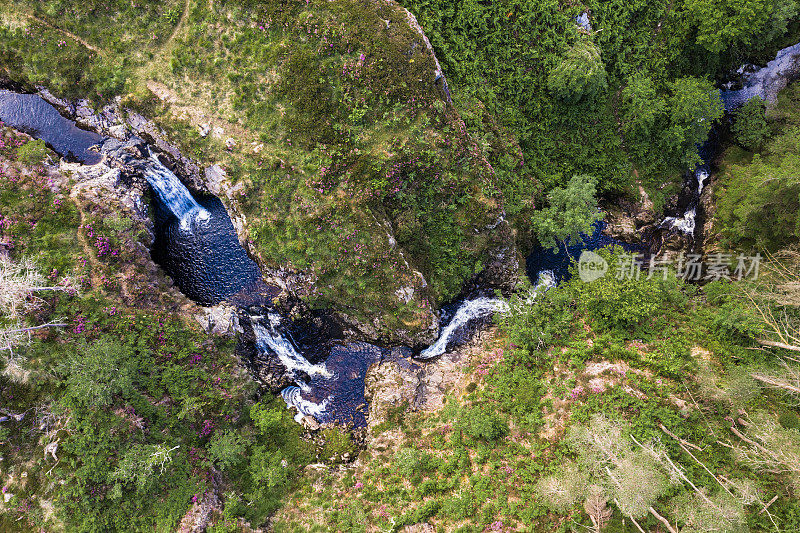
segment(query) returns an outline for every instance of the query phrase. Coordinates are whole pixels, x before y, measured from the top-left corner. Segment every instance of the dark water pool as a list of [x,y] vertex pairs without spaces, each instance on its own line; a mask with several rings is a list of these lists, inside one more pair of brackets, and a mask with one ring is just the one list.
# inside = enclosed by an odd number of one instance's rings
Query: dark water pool
[[621,246],[625,251],[633,253],[647,253],[645,246],[625,243],[603,233],[606,226],[605,222],[599,221],[594,224],[594,232],[590,235],[583,234],[581,241],[573,242],[566,248],[560,243],[557,251],[547,248],[539,248],[533,251],[526,259],[526,272],[532,283],[536,284],[539,279],[539,274],[546,271],[552,271],[556,283],[570,279],[569,268],[573,260],[577,261],[582,251],[587,250],[591,251],[611,245]]
[[261,278],[260,268],[248,255],[240,243],[235,229],[221,201],[213,196],[194,195],[195,200],[209,213],[208,218],[194,217],[188,220],[180,220],[160,202],[156,202],[155,215],[156,236],[151,253],[153,258],[173,279],[184,294],[203,305],[214,305],[256,284]]
[[99,143],[103,140],[102,136],[94,132],[84,130],[77,127],[74,122],[65,118],[52,106],[37,95],[16,93],[5,90],[0,90],[0,120],[9,126],[43,140],[55,151],[69,161],[75,161],[90,165],[98,163],[102,157],[98,152],[90,151],[90,147]]

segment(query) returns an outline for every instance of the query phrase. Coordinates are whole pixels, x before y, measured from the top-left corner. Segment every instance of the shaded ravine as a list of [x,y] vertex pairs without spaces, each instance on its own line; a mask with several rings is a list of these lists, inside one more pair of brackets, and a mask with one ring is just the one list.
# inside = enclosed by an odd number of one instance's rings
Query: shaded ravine
[[[142,139],[136,138],[123,142],[80,129],[37,95],[0,91],[0,121],[43,140],[64,158],[90,165],[108,161],[145,178],[153,192],[155,238],[151,252],[153,258],[172,278],[184,294],[203,305],[213,305],[226,300],[240,304],[240,312],[249,322],[254,348],[261,359],[279,363],[288,380],[280,392],[287,405],[296,409],[298,422],[308,415],[321,423],[335,422],[362,426],[366,424],[364,389],[364,379],[370,366],[379,362],[416,354],[409,346],[383,347],[363,342],[349,343],[334,335],[321,336],[312,348],[297,341],[298,336],[314,339],[323,335],[312,326],[298,326],[261,300],[258,305],[242,304],[251,295],[269,293],[258,266],[247,254],[221,201],[215,196],[192,194],[176,175]],[[438,340],[430,346],[415,352],[419,359],[434,358],[470,338],[474,330],[504,308],[503,300],[478,292],[442,308],[442,324]],[[567,248],[561,247],[555,251],[540,248],[527,257],[526,266],[529,277],[537,283],[536,295],[567,278],[571,261],[584,249],[592,250],[611,244],[619,244],[630,251],[642,248],[623,243],[603,234],[603,223],[597,223],[593,233]],[[707,163],[697,167],[692,175],[694,193],[683,215],[665,218],[662,227],[693,235],[699,199],[709,173]],[[730,92],[726,105],[727,112],[742,103],[740,95],[764,95],[764,83],[778,75],[794,52],[779,56],[776,64],[757,71],[747,78],[745,87]],[[709,160],[711,151],[707,144],[702,153],[705,161]],[[761,75],[764,69],[770,69],[771,75]]]
[[[730,115],[752,98],[759,97],[767,101],[774,101],[778,94],[791,80],[800,76],[800,43],[779,50],[776,54],[775,58],[760,68],[750,65],[744,65],[737,70],[734,81],[728,81],[722,84],[720,95],[726,115]],[[713,129],[708,140],[698,149],[702,162],[691,172],[687,173],[684,189],[689,191],[687,199],[679,203],[686,205],[682,213],[664,218],[658,228],[679,232],[689,236],[697,248],[697,237],[695,233],[698,216],[702,208],[700,204],[701,195],[711,173],[711,163],[717,152],[717,143]]]
[[[242,247],[229,216],[220,200],[212,195],[193,194],[147,143],[135,136],[124,142],[76,127],[74,122],[61,116],[57,110],[37,95],[2,91],[0,95],[0,121],[43,140],[63,158],[89,165],[106,164],[144,178],[151,188],[155,236],[150,255],[175,282],[184,294],[202,305],[215,305],[223,301],[234,302],[251,329],[254,346],[260,358],[279,362],[290,383],[280,392],[288,405],[298,410],[297,421],[308,415],[323,423],[335,422],[360,426],[366,425],[364,379],[370,366],[378,362],[415,355],[412,348],[402,346],[384,347],[362,342],[348,343],[336,336],[321,337],[313,326],[293,323],[268,304],[271,287],[265,285],[259,268]],[[478,323],[489,318],[500,304],[498,299],[480,297],[459,303],[453,319],[444,327],[439,339],[424,356],[433,357],[470,337]],[[297,335],[318,340],[312,346],[298,347]]]

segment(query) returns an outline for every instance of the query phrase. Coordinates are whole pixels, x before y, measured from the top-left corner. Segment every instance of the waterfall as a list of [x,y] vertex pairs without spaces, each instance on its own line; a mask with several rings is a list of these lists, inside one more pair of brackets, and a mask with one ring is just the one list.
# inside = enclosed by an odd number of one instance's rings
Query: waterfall
[[530,291],[531,302],[535,300],[539,295],[556,286],[557,282],[556,274],[551,270],[543,270],[538,273],[536,286]]
[[[800,53],[800,42],[779,51],[774,59],[765,66],[748,73],[745,66],[740,67],[737,72],[744,78],[742,89],[729,89],[731,83],[726,84],[726,89],[719,91],[726,112],[730,113],[755,96],[767,100],[774,98],[777,94],[798,71],[798,57]],[[663,228],[673,228],[683,233],[693,237],[696,225],[696,215],[700,197],[709,174],[708,164],[702,164],[697,167],[694,174],[698,182],[697,189],[683,215],[679,217],[666,217],[659,226]],[[703,159],[708,160],[707,156],[703,154]]]
[[327,398],[322,403],[318,404],[305,399],[301,393],[311,393],[311,386],[302,380],[298,379],[297,373],[302,372],[308,375],[312,380],[317,379],[327,380],[335,377],[333,373],[329,372],[324,364],[312,364],[296,349],[289,339],[278,330],[281,323],[281,317],[275,313],[268,313],[266,326],[258,317],[252,317],[252,324],[256,339],[257,349],[262,352],[274,352],[280,361],[296,384],[285,388],[280,392],[288,408],[294,407],[298,412],[294,419],[299,423],[305,415],[310,415],[318,419],[323,415],[331,398]]
[[330,379],[333,375],[327,370],[324,364],[311,364],[304,356],[298,352],[291,342],[276,329],[281,321],[279,316],[274,313],[269,313],[268,318],[269,325],[265,327],[261,322],[253,321],[253,328],[256,338],[258,349],[263,352],[270,350],[275,353],[280,361],[290,373],[303,372],[311,376],[319,376]]
[[702,193],[706,181],[709,176],[708,170],[704,167],[701,167],[696,170],[696,176],[698,180],[698,198]]
[[419,359],[428,359],[445,353],[447,346],[451,339],[458,329],[462,327],[472,320],[485,317],[492,314],[496,311],[505,309],[507,304],[498,298],[480,297],[479,298],[464,301],[458,309],[453,317],[447,325],[442,331],[438,339],[434,344],[422,351],[419,355]]
[[665,217],[662,223],[662,227],[673,228],[687,235],[693,236],[696,224],[696,208],[689,208],[681,217]]
[[[498,298],[480,297],[475,299],[464,301],[448,324],[442,331],[437,341],[419,354],[418,359],[428,359],[445,353],[448,344],[455,333],[461,328],[473,320],[486,317],[496,312],[506,312],[509,304]],[[538,275],[536,286],[531,290],[527,303],[532,303],[542,293],[556,285],[556,278],[553,270],[542,270]]]
[[753,72],[745,74],[745,65],[736,72],[744,75],[745,81],[743,87],[737,90],[724,90],[720,92],[726,111],[730,112],[752,98],[757,96],[767,100],[774,98],[781,89],[786,86],[788,80],[795,72],[797,68],[797,57],[800,53],[800,43],[781,49],[777,54],[775,58],[764,67],[758,69]]
[[179,220],[181,229],[188,230],[193,219],[206,220],[210,217],[209,212],[198,204],[187,189],[180,181],[175,174],[163,165],[156,155],[151,154],[149,159],[151,164],[147,165],[145,172],[145,178],[157,193],[159,197],[167,207]]
[[697,207],[699,206],[700,196],[704,188],[705,183],[709,176],[709,172],[706,165],[699,165],[695,171],[695,176],[698,182],[696,191],[693,195],[688,207],[681,217],[665,217],[661,223],[660,227],[665,228],[673,228],[687,235],[694,236],[696,224],[696,217]]

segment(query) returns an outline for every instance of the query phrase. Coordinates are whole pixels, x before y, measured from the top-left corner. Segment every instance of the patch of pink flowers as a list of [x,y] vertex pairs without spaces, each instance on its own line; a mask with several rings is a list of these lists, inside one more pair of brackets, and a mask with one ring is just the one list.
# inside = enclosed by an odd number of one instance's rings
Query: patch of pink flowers
[[576,400],[583,396],[585,392],[585,389],[581,386],[579,385],[572,389],[570,393],[570,397],[572,400]]

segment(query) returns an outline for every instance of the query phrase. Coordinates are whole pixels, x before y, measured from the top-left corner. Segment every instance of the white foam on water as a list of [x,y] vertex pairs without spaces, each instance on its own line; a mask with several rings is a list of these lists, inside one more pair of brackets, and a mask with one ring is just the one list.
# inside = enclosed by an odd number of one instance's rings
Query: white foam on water
[[210,213],[196,202],[188,190],[173,172],[163,165],[156,155],[151,154],[149,159],[151,163],[145,173],[145,178],[155,191],[166,206],[178,219],[182,230],[188,231],[192,220],[199,220],[204,221],[210,219]]
[[702,192],[704,188],[706,180],[708,179],[709,175],[708,171],[703,168],[697,170],[695,174],[698,180],[698,198]]
[[280,323],[280,316],[275,313],[268,313],[269,325],[265,325],[260,322],[253,321],[253,328],[259,350],[264,351],[268,348],[274,352],[289,372],[303,371],[310,376],[319,376],[330,379],[334,375],[326,369],[325,364],[312,364],[301,354],[295,348],[289,340],[278,331],[277,327]]
[[696,224],[695,218],[696,218],[696,208],[692,208],[684,213],[682,217],[666,217],[662,223],[662,227],[674,228],[686,234],[693,236]]
[[447,345],[454,334],[462,327],[472,320],[485,317],[492,314],[497,311],[502,311],[507,308],[507,304],[498,298],[480,297],[479,298],[464,301],[458,309],[453,317],[447,325],[442,331],[437,341],[432,345],[421,352],[418,357],[422,359],[428,359],[445,353]]
[[695,171],[695,175],[698,183],[697,188],[696,197],[681,217],[665,217],[661,224],[661,227],[671,228],[693,237],[696,226],[696,219],[697,203],[698,203],[706,182],[709,176],[709,172],[705,166],[700,166]]
[[[757,96],[766,99],[768,98],[767,89],[774,86],[777,91],[786,84],[780,80],[790,74],[792,70],[798,68],[797,64],[800,53],[800,42],[781,50],[777,53],[775,58],[764,67],[756,70],[749,74],[744,74],[746,79],[743,87],[738,90],[728,90],[722,92],[722,97],[726,110],[730,111],[743,104],[752,98]],[[746,66],[742,66],[737,72],[743,74]]]
[[301,389],[296,386],[289,386],[281,391],[281,395],[286,403],[288,408],[294,407],[299,412],[295,417],[295,421],[301,422],[303,417],[308,415],[313,417],[318,420],[324,415],[328,404],[331,398],[329,397],[322,402],[318,404],[303,398]]

